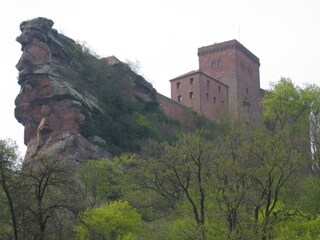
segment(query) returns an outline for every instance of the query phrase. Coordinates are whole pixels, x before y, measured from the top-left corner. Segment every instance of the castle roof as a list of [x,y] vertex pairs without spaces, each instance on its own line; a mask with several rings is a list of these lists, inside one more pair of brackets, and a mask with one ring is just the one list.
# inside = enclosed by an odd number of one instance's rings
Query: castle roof
[[227,50],[232,48],[236,48],[243,52],[245,54],[260,66],[260,61],[258,57],[256,56],[239,42],[238,41],[234,39],[235,40],[231,40],[219,43],[215,43],[211,45],[198,48],[198,56],[210,54],[216,52]]
[[229,86],[223,83],[216,79],[215,79],[208,75],[204,73],[199,70],[195,70],[188,72],[172,79],[168,81],[170,81],[170,82],[174,81],[190,76],[198,74],[201,75],[206,76],[206,77],[211,79],[212,80],[217,82],[222,85],[224,85],[228,87],[229,87]]
[[178,79],[183,78],[190,75],[195,75],[193,74],[199,73],[199,70],[193,70],[191,71],[186,73],[178,76],[168,81],[170,81],[170,82]]

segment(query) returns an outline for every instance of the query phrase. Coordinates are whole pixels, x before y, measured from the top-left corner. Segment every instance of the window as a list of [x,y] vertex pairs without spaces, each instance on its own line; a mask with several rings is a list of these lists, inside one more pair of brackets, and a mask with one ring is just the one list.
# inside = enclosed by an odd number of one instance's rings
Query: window
[[218,91],[220,94],[221,90],[221,86],[218,86]]
[[217,59],[219,60],[214,60],[212,63],[212,67],[214,68],[223,67],[224,63],[222,59]]
[[248,94],[248,88],[246,88],[246,94]]
[[212,63],[212,67],[215,68],[218,66],[217,63],[218,62],[214,60]]
[[221,105],[224,106],[224,101],[221,101]]
[[208,101],[209,97],[209,93],[206,93],[206,98]]
[[208,79],[207,81],[207,85],[209,88],[210,84],[210,81]]
[[178,97],[178,102],[181,102],[182,100],[182,96],[180,94]]
[[189,92],[189,99],[192,99],[193,97],[193,92]]
[[176,88],[179,89],[180,87],[180,82],[177,82],[176,84]]
[[194,78],[190,78],[190,85],[193,85],[194,83]]
[[214,103],[216,103],[216,97],[214,97],[213,100]]

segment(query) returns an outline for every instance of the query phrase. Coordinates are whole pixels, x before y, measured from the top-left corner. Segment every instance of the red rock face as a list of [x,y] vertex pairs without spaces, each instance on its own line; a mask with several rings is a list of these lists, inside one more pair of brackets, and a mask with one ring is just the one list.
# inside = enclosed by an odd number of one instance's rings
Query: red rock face
[[31,75],[26,78],[21,88],[21,92],[18,96],[16,102],[17,106],[15,110],[15,115],[19,122],[25,126],[25,144],[28,144],[29,140],[42,133],[43,132],[60,132],[67,131],[74,134],[79,134],[82,123],[82,116],[80,113],[81,103],[68,98],[56,100],[54,88],[52,85],[52,81],[46,76]]
[[[137,149],[137,142],[146,136],[151,137],[158,136],[152,130],[145,126],[141,126],[140,122],[133,116],[134,111],[151,116],[149,121],[159,121],[159,131],[164,131],[166,124],[158,108],[160,106],[169,118],[180,121],[189,129],[196,125],[197,120],[187,108],[157,93],[150,83],[135,73],[126,65],[113,56],[103,59],[99,59],[89,54],[76,42],[52,29],[53,23],[50,19],[37,18],[24,22],[20,25],[21,35],[16,38],[21,45],[22,55],[16,66],[19,71],[19,84],[22,88],[16,99],[15,117],[25,128],[24,139],[27,149],[25,160],[39,159],[47,157],[52,157],[76,161],[80,161],[110,157],[107,151],[97,146],[102,146],[116,154],[132,149]],[[154,118],[158,114],[159,118]],[[169,125],[168,129],[172,129]]]
[[109,156],[108,153],[93,145],[79,133],[85,117],[80,113],[84,106],[94,108],[90,102],[85,102],[84,97],[69,86],[59,74],[54,72],[57,66],[65,64],[66,60],[66,55],[59,42],[55,41],[53,35],[58,33],[52,31],[53,21],[43,18],[39,18],[24,22],[20,26],[22,34],[16,39],[22,46],[22,55],[16,66],[19,71],[19,83],[22,89],[16,99],[16,104],[15,115],[17,119],[25,127],[24,142],[28,146],[25,158],[29,159],[45,157],[53,154],[58,157],[65,158],[70,158],[76,161],[81,161],[90,158],[98,158]]

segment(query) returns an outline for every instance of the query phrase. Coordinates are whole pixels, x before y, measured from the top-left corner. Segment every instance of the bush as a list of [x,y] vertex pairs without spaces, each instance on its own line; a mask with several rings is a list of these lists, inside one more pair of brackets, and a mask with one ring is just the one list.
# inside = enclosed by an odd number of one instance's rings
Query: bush
[[80,215],[79,222],[75,228],[78,239],[82,240],[89,239],[95,240],[99,239],[104,240],[129,240],[137,239],[137,237],[142,225],[141,217],[134,208],[129,205],[127,201],[117,201],[108,203],[96,208],[86,210]]

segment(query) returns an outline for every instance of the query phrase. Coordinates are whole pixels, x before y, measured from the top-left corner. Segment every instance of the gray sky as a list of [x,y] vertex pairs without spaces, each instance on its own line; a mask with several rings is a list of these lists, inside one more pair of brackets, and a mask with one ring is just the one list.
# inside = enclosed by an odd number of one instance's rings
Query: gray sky
[[20,22],[39,16],[49,18],[55,22],[53,28],[73,39],[82,42],[86,42],[91,49],[102,57],[114,55],[123,61],[127,59],[139,61],[142,67],[140,72],[150,81],[159,92],[170,97],[170,88],[168,80],[189,71],[198,69],[197,48],[232,39],[237,39],[260,59],[260,79],[262,88],[268,88],[270,83],[278,81],[282,77],[290,77],[297,85],[301,86],[305,83],[319,83],[320,45],[320,2],[316,0],[185,0],[86,0],[57,0],[53,1],[39,0],[12,0],[0,2],[1,43],[0,48],[1,83],[0,94],[0,138],[11,138],[17,141],[23,155],[26,148],[23,144],[23,128],[14,117],[14,100],[20,88],[16,81],[18,73],[15,66],[21,56],[20,45],[14,40],[20,33],[19,26]]

